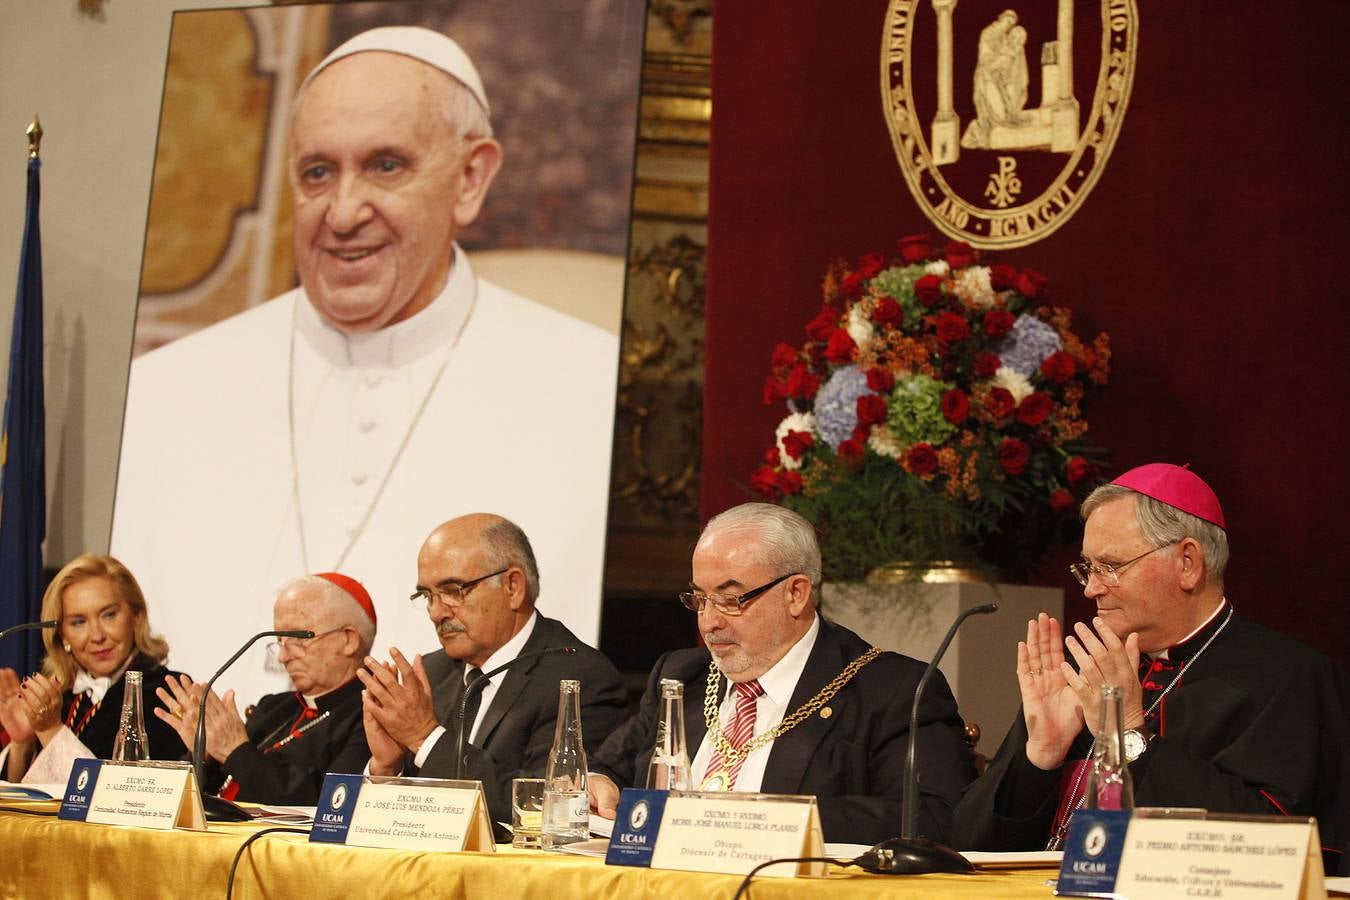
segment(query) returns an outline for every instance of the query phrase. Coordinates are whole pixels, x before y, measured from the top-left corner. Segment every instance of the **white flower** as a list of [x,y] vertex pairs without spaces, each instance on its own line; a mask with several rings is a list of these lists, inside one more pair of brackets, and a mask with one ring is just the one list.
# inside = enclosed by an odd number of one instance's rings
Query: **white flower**
[[789,431],[807,432],[819,439],[816,433],[814,413],[791,413],[782,420],[776,430],[776,442],[783,468],[789,470],[800,469],[801,461],[797,459],[793,459],[787,452],[783,442]]
[[871,341],[874,335],[874,329],[868,313],[864,311],[862,303],[855,303],[848,312],[846,330],[857,346],[861,348]]
[[968,306],[979,309],[987,309],[993,306],[996,295],[991,286],[990,269],[986,266],[972,266],[963,270],[952,286],[952,291]]
[[902,453],[902,449],[896,441],[888,425],[881,423],[874,426],[869,435],[867,443],[870,448],[879,455],[898,460]]
[[1018,405],[1035,390],[1028,378],[1015,370],[1006,366],[1000,366],[993,379],[994,384],[1009,391]]
[[940,277],[946,277],[950,271],[950,265],[944,260],[936,260],[925,265],[925,274],[934,275]]

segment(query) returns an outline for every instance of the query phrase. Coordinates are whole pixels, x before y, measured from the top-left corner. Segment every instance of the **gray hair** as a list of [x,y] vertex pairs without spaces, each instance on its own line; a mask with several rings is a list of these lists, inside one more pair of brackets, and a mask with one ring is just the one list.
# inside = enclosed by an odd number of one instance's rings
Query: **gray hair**
[[754,558],[756,562],[777,574],[802,573],[811,580],[813,601],[818,597],[818,590],[822,580],[822,565],[821,554],[814,526],[798,513],[778,505],[760,502],[749,502],[731,508],[713,517],[702,530],[700,541],[714,531],[746,530],[754,532],[759,539],[754,545]]
[[337,585],[317,575],[303,575],[287,581],[277,593],[278,597],[293,589],[300,588],[312,589],[331,614],[334,627],[353,627],[357,632],[360,639],[358,658],[364,658],[370,651],[376,635],[376,626],[367,613],[349,593]]
[[1092,491],[1082,504],[1080,514],[1084,522],[1098,508],[1114,500],[1134,496],[1136,517],[1146,541],[1155,549],[1179,542],[1186,537],[1194,539],[1202,549],[1206,572],[1218,585],[1222,585],[1229,554],[1228,539],[1224,529],[1213,523],[1127,487],[1116,484],[1104,484]]
[[489,566],[494,569],[518,566],[523,570],[526,578],[526,601],[533,607],[540,592],[540,577],[535,556],[527,536],[521,528],[509,520],[503,518],[486,527],[481,534],[481,539],[489,557]]

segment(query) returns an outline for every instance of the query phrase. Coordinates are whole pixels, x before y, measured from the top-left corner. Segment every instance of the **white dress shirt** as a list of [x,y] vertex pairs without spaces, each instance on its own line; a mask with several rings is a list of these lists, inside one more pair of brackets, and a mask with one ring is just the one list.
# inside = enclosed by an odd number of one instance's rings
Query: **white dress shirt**
[[[819,634],[821,620],[816,615],[809,629],[787,652],[784,656],[758,679],[763,692],[756,700],[755,738],[778,726],[788,712],[788,705]],[[770,742],[746,756],[733,789],[739,792],[759,792],[774,743]],[[692,784],[698,789],[708,774],[707,770],[713,755],[713,742],[705,737],[691,763]],[[723,732],[728,733],[735,713],[736,695],[729,682],[724,681],[725,693],[719,711]]]

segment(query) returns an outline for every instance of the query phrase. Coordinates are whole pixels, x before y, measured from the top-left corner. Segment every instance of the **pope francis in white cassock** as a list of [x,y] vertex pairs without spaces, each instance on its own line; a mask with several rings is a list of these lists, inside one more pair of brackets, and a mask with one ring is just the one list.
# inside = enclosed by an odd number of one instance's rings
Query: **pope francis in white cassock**
[[[433,626],[412,602],[418,548],[433,527],[453,516],[484,510],[513,519],[529,534],[538,554],[544,609],[592,644],[597,636],[618,351],[616,336],[477,278],[452,236],[476,215],[501,158],[486,121],[487,100],[469,58],[447,37],[417,28],[381,28],[359,35],[330,54],[307,78],[296,101],[292,138],[296,259],[302,287],[134,360],[131,368],[111,551],[134,571],[172,648],[175,666],[204,679],[250,636],[269,627],[277,587],[298,574],[339,570],[363,581],[377,604],[380,626],[374,651],[437,649]],[[261,641],[219,682],[247,700],[286,687],[285,670],[268,671]],[[447,135],[448,121],[466,113],[465,97],[482,121]],[[455,94],[447,108],[432,89]]]

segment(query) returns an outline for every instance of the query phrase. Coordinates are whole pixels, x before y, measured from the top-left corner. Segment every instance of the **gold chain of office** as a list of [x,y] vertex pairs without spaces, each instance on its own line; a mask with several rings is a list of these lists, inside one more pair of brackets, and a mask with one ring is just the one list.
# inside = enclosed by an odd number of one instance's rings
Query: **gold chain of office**
[[740,747],[733,747],[723,733],[718,713],[721,673],[714,661],[710,663],[706,683],[704,706],[704,715],[707,731],[725,765],[735,765],[756,750],[770,743],[808,718],[830,701],[859,671],[883,652],[880,648],[873,646],[846,666],[835,678],[794,712],[787,716],[773,729],[753,738]]

